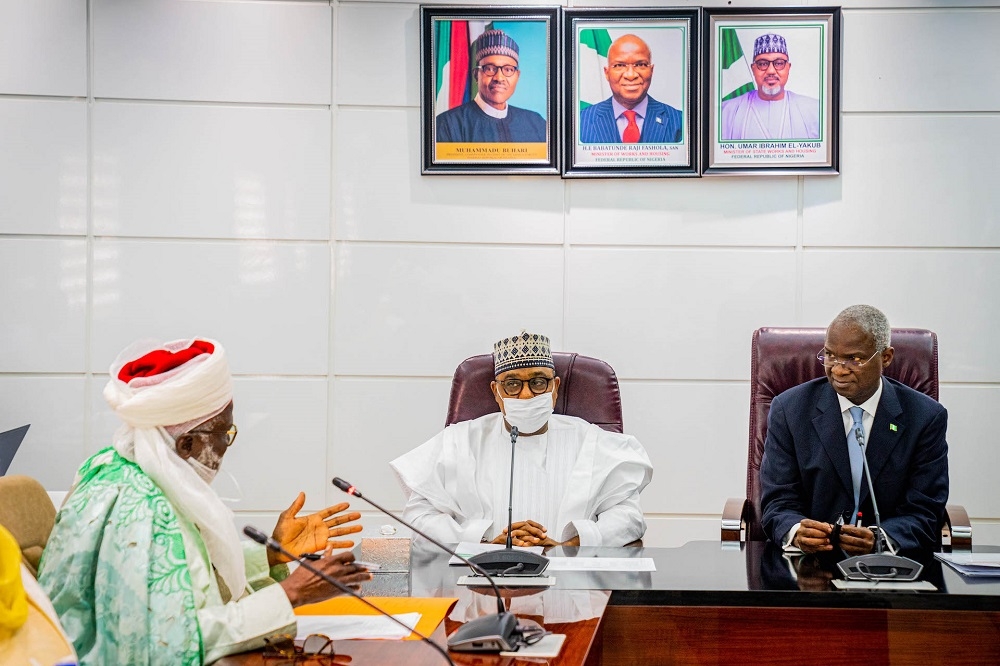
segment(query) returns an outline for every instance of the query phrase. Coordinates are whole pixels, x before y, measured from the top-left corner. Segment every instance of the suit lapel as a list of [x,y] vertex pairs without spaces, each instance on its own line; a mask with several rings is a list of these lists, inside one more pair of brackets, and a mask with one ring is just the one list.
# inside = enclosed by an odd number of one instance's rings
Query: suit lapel
[[665,119],[662,117],[664,109],[660,104],[649,98],[649,103],[647,106],[647,115],[643,124],[643,131],[639,140],[644,143],[658,143],[662,142]]
[[[892,454],[894,449],[901,439],[904,431],[904,424],[900,422],[902,411],[895,387],[883,377],[883,388],[871,430],[867,435],[866,454],[873,484],[878,478],[880,472]],[[863,483],[860,495],[860,502],[864,502],[869,495],[867,483]]]
[[817,436],[822,446],[833,465],[841,482],[849,497],[853,498],[853,485],[849,457],[843,420],[836,394],[831,386],[827,382],[816,405],[817,412],[813,420],[813,425]]
[[[612,143],[621,143],[612,105],[610,100],[598,110],[597,126],[602,128],[601,137],[603,142]],[[608,133],[606,137],[602,135]]]

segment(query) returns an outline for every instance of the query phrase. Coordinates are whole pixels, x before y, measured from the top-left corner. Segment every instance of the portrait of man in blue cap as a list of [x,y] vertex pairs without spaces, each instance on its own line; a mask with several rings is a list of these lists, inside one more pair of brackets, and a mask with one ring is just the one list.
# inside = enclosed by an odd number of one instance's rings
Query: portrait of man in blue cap
[[795,93],[786,89],[792,64],[785,38],[776,33],[762,34],[754,42],[753,61],[749,64],[755,83],[755,89],[722,103],[721,111],[722,131],[722,140],[819,139],[819,99]]
[[520,73],[518,44],[502,30],[491,29],[484,32],[472,45],[475,66],[473,71],[478,87],[477,95],[470,101],[437,115],[435,122],[436,142],[460,142],[493,143],[526,142],[538,143],[547,141],[546,120],[537,112],[513,106],[507,102],[515,93]]

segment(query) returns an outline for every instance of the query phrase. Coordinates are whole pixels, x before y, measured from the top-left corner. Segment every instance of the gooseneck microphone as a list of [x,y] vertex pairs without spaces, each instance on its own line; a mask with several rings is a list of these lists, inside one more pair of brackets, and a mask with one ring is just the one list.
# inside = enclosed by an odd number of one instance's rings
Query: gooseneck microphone
[[917,579],[923,569],[923,565],[911,559],[902,556],[884,553],[884,541],[886,537],[882,527],[866,452],[865,439],[863,429],[859,424],[854,431],[862,453],[863,468],[872,501],[875,519],[875,542],[876,552],[848,558],[838,563],[838,567],[847,580],[888,581],[912,581]]
[[350,587],[314,567],[308,560],[294,555],[282,547],[276,539],[270,537],[251,525],[246,525],[243,530],[246,535],[254,541],[291,559],[298,561],[299,565],[338,589],[342,592],[357,599],[402,627],[408,632],[412,632],[425,642],[429,644],[444,657],[451,666],[455,666],[454,662],[442,647],[415,629],[410,627],[394,616],[372,603],[360,595]]
[[549,564],[549,558],[528,551],[514,550],[512,543],[512,501],[514,481],[514,458],[519,431],[516,426],[511,426],[510,434],[511,450],[510,481],[508,509],[508,520],[506,544],[504,549],[487,551],[475,555],[469,559],[484,569],[489,571],[495,576],[538,576],[542,574]]
[[363,500],[378,510],[414,532],[435,546],[466,564],[476,573],[485,577],[492,587],[497,600],[497,614],[480,617],[465,623],[448,637],[448,648],[458,651],[509,651],[516,650],[522,635],[516,615],[506,610],[501,593],[493,577],[479,565],[433,538],[403,519],[362,494],[356,487],[339,477],[335,477],[332,481],[333,485],[347,494]]
[[505,547],[512,550],[512,500],[514,473],[514,463],[515,447],[519,432],[518,426],[511,426],[510,432],[511,452],[511,461],[509,487],[508,516],[508,527]]

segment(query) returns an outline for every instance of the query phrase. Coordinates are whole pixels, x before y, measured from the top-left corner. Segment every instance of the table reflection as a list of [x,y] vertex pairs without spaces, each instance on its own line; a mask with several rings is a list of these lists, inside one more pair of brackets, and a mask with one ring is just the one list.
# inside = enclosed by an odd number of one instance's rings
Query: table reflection
[[[533,588],[528,594],[522,589],[514,590],[502,589],[501,593],[507,610],[519,616],[533,619],[543,625],[558,623],[571,623],[600,617],[608,601],[609,593],[601,590],[566,590]],[[453,608],[448,618],[456,622],[465,622],[497,611],[496,597],[490,587],[482,588],[459,589],[459,601]]]
[[[843,578],[836,564],[847,557],[842,553],[801,554],[785,552],[771,541],[764,542],[752,541],[745,544],[748,590],[797,590],[813,592],[836,591],[831,581]],[[934,557],[932,552],[904,552],[905,556],[922,564],[924,568],[918,580],[930,582],[941,592],[947,591],[942,571],[942,563]]]

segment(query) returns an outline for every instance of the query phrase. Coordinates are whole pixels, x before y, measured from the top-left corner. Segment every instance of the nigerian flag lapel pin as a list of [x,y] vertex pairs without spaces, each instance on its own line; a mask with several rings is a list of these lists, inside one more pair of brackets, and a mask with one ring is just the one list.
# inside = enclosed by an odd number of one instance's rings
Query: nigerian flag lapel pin
[[890,423],[889,426],[890,431],[895,432],[899,431],[898,430],[897,425],[893,423]]

